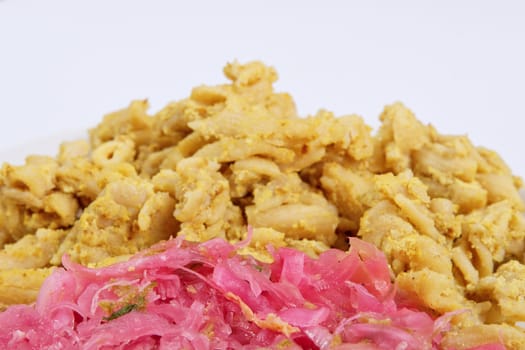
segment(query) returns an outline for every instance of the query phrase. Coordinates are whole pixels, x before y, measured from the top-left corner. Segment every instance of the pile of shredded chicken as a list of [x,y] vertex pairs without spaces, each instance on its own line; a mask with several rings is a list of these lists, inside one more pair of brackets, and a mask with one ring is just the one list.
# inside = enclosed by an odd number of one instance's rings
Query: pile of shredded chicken
[[223,70],[231,84],[194,87],[189,98],[168,105],[154,115],[147,115],[148,101],[133,101],[128,108],[109,114],[90,133],[89,139],[63,143],[57,157],[29,156],[21,167],[4,163],[0,175],[0,305],[33,302],[43,281],[67,252],[71,260],[86,265],[105,265],[121,260],[170,236],[183,235],[187,240],[201,242],[220,236],[234,243],[244,239],[248,225],[254,228],[251,244],[242,251],[262,261],[272,262],[267,246],[297,248],[314,257],[331,247],[347,249],[348,236],[356,236],[375,245],[385,253],[398,288],[410,302],[437,315],[456,310],[468,310],[453,319],[454,327],[445,338],[445,345],[461,349],[501,339],[509,349],[525,348],[525,332],[514,323],[525,320],[525,233],[524,204],[518,192],[521,182],[495,152],[473,145],[466,136],[440,135],[433,126],[420,123],[409,109],[398,103],[386,107],[380,117],[382,124],[375,134],[358,115],[335,116],[324,109],[313,116],[299,117],[290,95],[272,90],[277,77],[275,70],[256,61],[248,64],[229,63]]

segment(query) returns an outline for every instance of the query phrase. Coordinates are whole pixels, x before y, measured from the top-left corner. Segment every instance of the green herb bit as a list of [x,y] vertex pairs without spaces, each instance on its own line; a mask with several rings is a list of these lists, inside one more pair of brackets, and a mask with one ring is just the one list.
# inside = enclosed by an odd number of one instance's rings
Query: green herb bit
[[110,316],[102,318],[106,321],[110,321],[120,317],[134,310],[138,309],[139,305],[137,304],[127,304],[111,314]]

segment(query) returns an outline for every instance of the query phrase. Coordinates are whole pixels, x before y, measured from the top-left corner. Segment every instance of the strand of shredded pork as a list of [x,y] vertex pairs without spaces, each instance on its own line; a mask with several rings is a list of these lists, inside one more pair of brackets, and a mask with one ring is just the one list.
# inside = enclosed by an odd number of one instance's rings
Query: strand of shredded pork
[[[322,253],[318,259],[313,259],[299,251],[287,248],[272,251],[274,262],[267,265],[235,251],[239,248],[219,238],[200,244],[186,242],[181,237],[159,244],[127,261],[94,270],[74,263],[64,257],[63,268],[57,268],[45,282],[34,306],[21,305],[12,306],[0,315],[0,348],[19,349],[253,349],[262,347],[284,349],[386,349],[409,350],[440,349],[441,334],[447,330],[450,314],[434,320],[427,313],[403,307],[396,302],[396,294],[384,255],[371,245],[352,237],[349,252],[332,249]],[[505,350],[502,345],[488,344],[475,350]]]

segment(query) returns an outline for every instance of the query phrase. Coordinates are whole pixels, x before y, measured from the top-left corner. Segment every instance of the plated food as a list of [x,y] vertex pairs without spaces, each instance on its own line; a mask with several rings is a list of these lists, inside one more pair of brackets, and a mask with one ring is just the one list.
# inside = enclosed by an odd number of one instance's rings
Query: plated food
[[[394,310],[405,310],[428,320],[425,330],[414,330],[408,321],[401,328],[390,312],[353,307],[354,314],[340,314],[327,325],[317,322],[330,334],[308,333],[301,322],[267,316],[285,314],[292,304],[321,313],[326,304],[317,304],[306,298],[300,286],[306,280],[291,278],[290,295],[280,295],[286,303],[261,315],[254,304],[234,290],[212,284],[227,306],[243,317],[254,337],[256,326],[270,332],[268,346],[301,346],[300,338],[314,348],[328,348],[356,342],[363,349],[391,349],[392,343],[381,343],[391,326],[407,334],[421,334],[422,344],[395,337],[399,349],[502,349],[520,349],[525,346],[525,332],[515,322],[525,321],[524,206],[518,191],[522,184],[495,152],[473,145],[466,136],[441,135],[433,126],[420,123],[409,109],[399,103],[387,106],[380,117],[382,124],[375,134],[359,115],[335,116],[326,110],[301,119],[289,94],[273,92],[276,71],[258,62],[229,64],[223,69],[231,84],[194,87],[189,98],[170,104],[153,115],[147,114],[147,101],[133,101],[128,108],[110,114],[90,132],[90,139],[63,143],[57,157],[29,156],[23,166],[4,164],[0,174],[0,301],[7,310],[0,324],[15,312],[27,312],[35,323],[42,309],[65,301],[50,281],[72,280],[79,289],[70,303],[69,319],[75,325],[78,318],[103,325],[149,315],[152,307],[166,302],[156,280],[131,273],[150,255],[187,252],[202,253],[205,264],[192,269],[193,260],[176,267],[207,281],[222,260],[259,266],[261,270],[240,276],[240,284],[252,287],[256,272],[275,271],[281,252],[297,252],[309,265],[337,255],[338,261],[357,254],[365,264],[366,256],[355,253],[368,242],[381,251],[388,265],[367,271],[378,284],[366,285],[362,279],[342,278],[339,286],[346,289],[351,304],[354,291],[393,303]],[[89,312],[82,308],[80,297],[89,288],[101,288],[119,303],[109,306],[91,295]],[[357,324],[382,324],[382,336],[352,337],[344,330]],[[22,325],[4,324],[0,340],[29,342]],[[117,279],[142,286],[142,302],[124,301],[126,294]],[[232,256],[201,252],[199,247],[214,245]],[[90,284],[81,278],[98,273],[113,277]],[[143,275],[174,267],[158,265],[140,270]],[[159,334],[146,344],[160,347]],[[213,338],[205,321],[199,330]],[[12,307],[8,305],[35,303],[36,307]],[[344,319],[352,319],[339,328],[333,326]],[[123,344],[132,349],[134,338]],[[81,346],[84,338],[79,337],[75,346]],[[275,282],[270,272],[265,281]]]

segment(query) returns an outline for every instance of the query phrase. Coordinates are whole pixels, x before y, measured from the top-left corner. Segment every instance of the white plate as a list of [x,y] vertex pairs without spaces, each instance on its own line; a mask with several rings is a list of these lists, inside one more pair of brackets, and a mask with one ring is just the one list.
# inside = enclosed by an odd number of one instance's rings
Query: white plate
[[87,131],[80,131],[63,132],[47,136],[22,145],[14,146],[5,150],[0,150],[0,164],[6,162],[17,165],[19,164],[23,164],[27,156],[36,154],[41,155],[56,156],[58,153],[59,147],[62,142],[67,141],[75,140],[83,138],[87,138]]

